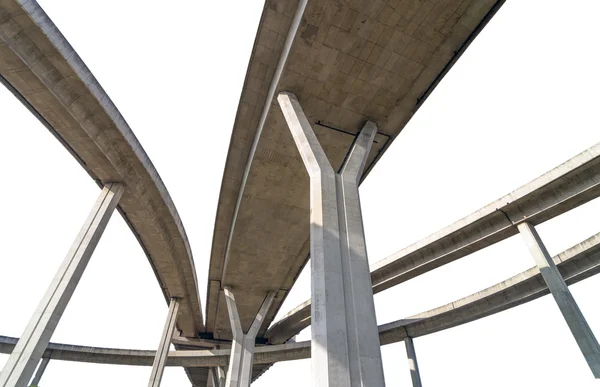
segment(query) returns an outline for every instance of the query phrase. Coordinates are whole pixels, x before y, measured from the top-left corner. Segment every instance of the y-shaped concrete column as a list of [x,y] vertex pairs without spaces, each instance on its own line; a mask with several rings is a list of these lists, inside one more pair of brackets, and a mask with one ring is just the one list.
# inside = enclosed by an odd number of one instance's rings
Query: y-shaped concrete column
[[385,385],[381,358],[380,347],[363,227],[358,186],[377,128],[373,122],[367,122],[355,143],[339,175],[334,172],[299,103],[294,94],[284,92],[279,94],[278,101],[310,177],[311,217],[311,228],[312,344],[311,348],[312,368],[312,385],[322,387],[380,387]]
[[412,337],[407,337],[404,341],[406,349],[411,376],[413,387],[422,387],[420,373],[416,353]]
[[25,387],[30,380],[68,303],[111,216],[125,188],[121,184],[111,183],[104,187],[89,216],[43,298],[10,356],[0,375],[0,387]]
[[48,358],[43,358],[40,362],[34,377],[30,385],[30,387],[35,387],[39,386],[39,384],[43,375],[48,364],[50,359]]
[[223,367],[213,367],[215,368],[211,368],[211,375],[213,386],[214,387],[225,387],[226,379],[226,375],[225,371]]
[[555,300],[569,327],[595,378],[600,378],[600,346],[584,317],[566,284],[548,252],[534,226],[526,222],[518,224],[518,229],[524,238],[527,245],[543,278]]
[[234,295],[229,287],[225,287],[224,290],[233,336],[228,372],[227,371],[225,387],[249,387],[251,382],[255,340],[257,334],[273,301],[275,293],[271,292],[268,293],[247,333],[244,334],[237,308]]
[[158,348],[154,360],[150,378],[149,380],[148,387],[156,387],[160,386],[161,380],[163,375],[170,346],[176,324],[179,307],[179,300],[176,298],[171,298],[168,314]]

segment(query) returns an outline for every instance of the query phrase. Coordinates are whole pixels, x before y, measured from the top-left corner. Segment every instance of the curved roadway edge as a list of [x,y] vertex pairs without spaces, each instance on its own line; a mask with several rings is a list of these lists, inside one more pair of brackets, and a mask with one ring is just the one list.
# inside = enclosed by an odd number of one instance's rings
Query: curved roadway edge
[[204,329],[194,265],[189,243],[180,218],[164,184],[150,160],[123,117],[78,55],[36,1],[0,0],[0,80],[64,145],[99,185],[114,181],[123,182],[127,188],[119,206],[119,210],[141,244],[158,279],[166,299],[175,296],[183,298],[178,327],[187,336],[195,336]]
[[[269,0],[265,5],[241,95],[224,172],[215,223],[207,290],[206,323],[207,336],[230,340],[231,334],[220,289],[227,284],[244,295],[239,312],[245,326],[249,326],[267,291],[277,291],[277,297],[259,334],[272,322],[308,258],[309,240],[304,217],[308,212],[301,198],[305,189],[304,174],[296,175],[298,158],[277,105],[267,114],[272,103],[269,90],[296,92],[300,101],[305,101],[306,111],[312,122],[322,122],[322,145],[329,157],[341,163],[347,150],[343,139],[358,131],[368,118],[380,124],[381,146],[370,161],[366,173],[370,170],[423,102],[501,6],[505,0],[477,0],[438,2],[398,2],[386,4],[382,2],[345,2],[309,1],[280,79],[275,76],[285,41],[289,36],[296,9],[302,9],[303,0]],[[233,224],[262,224],[257,232]],[[290,241],[282,242],[276,231],[286,229]],[[266,224],[261,217],[268,209],[280,217],[270,216]],[[261,136],[257,154],[253,157],[253,146],[258,140],[255,136]],[[248,182],[244,184],[244,173],[252,168]],[[267,117],[262,136],[260,121]],[[247,277],[247,271],[255,268],[256,272]],[[340,128],[347,133],[333,135]],[[258,275],[258,268],[270,268]],[[264,176],[277,176],[277,182],[268,178]],[[410,47],[403,47],[410,40]]]
[[[517,234],[516,223],[526,220],[532,224],[536,225],[553,218],[600,196],[600,143],[590,148],[536,179],[468,216],[430,236],[372,265],[371,272],[374,294],[449,263]],[[285,342],[310,324],[310,300],[307,300],[271,326],[264,336],[273,344]]]
[[[486,289],[443,306],[407,318],[379,326],[381,345],[390,344],[404,340],[407,336],[418,337],[458,326],[497,313],[536,299],[549,293],[538,269],[534,267]],[[50,343],[43,357],[58,360],[109,364],[151,366],[154,356],[154,351],[103,348]],[[569,285],[576,283],[600,272],[600,232],[554,257],[554,261]],[[310,358],[310,341],[257,347],[254,360],[255,365],[267,368],[275,362]],[[167,366],[204,367],[227,366],[229,358],[229,349],[214,350],[170,351]],[[0,353],[10,353],[19,339],[0,335]]]

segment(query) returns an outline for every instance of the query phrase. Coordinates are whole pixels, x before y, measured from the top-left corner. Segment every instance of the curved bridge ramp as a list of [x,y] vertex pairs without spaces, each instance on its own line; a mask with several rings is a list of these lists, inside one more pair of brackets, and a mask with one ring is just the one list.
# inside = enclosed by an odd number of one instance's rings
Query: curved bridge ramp
[[[167,302],[172,297],[181,297],[181,304],[177,327],[184,336],[193,337],[205,330],[199,296],[193,258],[185,231],[174,204],[158,173],[123,117],[78,55],[36,1],[0,0],[0,80],[61,143],[100,186],[112,182],[122,182],[126,187],[118,209],[142,247],[154,272]],[[196,385],[206,385],[203,380]]]

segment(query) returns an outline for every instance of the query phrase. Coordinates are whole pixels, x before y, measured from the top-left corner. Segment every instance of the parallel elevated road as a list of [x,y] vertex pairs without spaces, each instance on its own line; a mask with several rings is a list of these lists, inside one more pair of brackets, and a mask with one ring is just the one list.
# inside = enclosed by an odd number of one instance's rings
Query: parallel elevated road
[[267,293],[274,290],[277,297],[259,332],[263,336],[307,260],[309,252],[309,186],[308,177],[279,108],[273,98],[279,91],[289,91],[297,95],[333,167],[338,168],[342,163],[356,135],[367,120],[375,121],[380,128],[367,164],[367,172],[372,168],[430,93],[504,1],[492,0],[394,1],[324,0],[268,0],[265,5],[249,65],[234,126],[221,189],[211,256],[206,312],[206,337],[229,340],[232,336],[222,288],[229,285],[235,294],[243,329],[248,329]]

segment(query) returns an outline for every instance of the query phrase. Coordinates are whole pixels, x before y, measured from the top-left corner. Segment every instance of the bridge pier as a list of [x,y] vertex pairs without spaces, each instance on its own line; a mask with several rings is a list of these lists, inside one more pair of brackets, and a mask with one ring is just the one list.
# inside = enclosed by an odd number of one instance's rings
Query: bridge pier
[[160,386],[171,342],[176,324],[179,307],[179,300],[174,296],[170,301],[168,314],[160,341],[153,363],[151,374],[148,385],[148,387],[156,387]]
[[116,183],[111,183],[104,187],[92,210],[50,285],[10,356],[0,375],[0,387],[25,387],[30,380],[74,291],[109,220],[124,190],[123,185]]
[[275,292],[269,292],[263,302],[248,331],[245,334],[239,316],[234,295],[229,287],[225,287],[224,290],[233,336],[228,370],[225,382],[225,387],[249,387],[252,380],[252,372],[254,352],[256,335],[261,327],[263,322],[275,296]]
[[225,369],[222,367],[213,367],[215,368],[211,368],[210,373],[211,378],[213,387],[225,387],[226,377]]
[[39,384],[47,366],[50,360],[49,358],[43,358],[40,362],[34,377],[32,381],[31,382],[30,387],[35,387],[39,386]]
[[312,385],[320,387],[380,387],[385,385],[381,357],[380,347],[359,197],[358,186],[377,128],[373,122],[367,122],[358,136],[340,173],[335,173],[295,95],[287,92],[281,92],[278,97],[279,104],[310,177],[311,237],[310,247],[311,263],[311,283],[312,301],[311,305],[312,331],[311,359],[312,365]]
[[517,225],[519,231],[523,237],[540,272],[571,331],[595,378],[600,378],[600,346],[586,320],[557,268],[542,241],[534,226],[527,222],[524,222]]
[[422,387],[421,379],[420,374],[414,343],[412,337],[406,337],[404,341],[406,349],[408,359],[409,369],[410,370],[413,387]]

